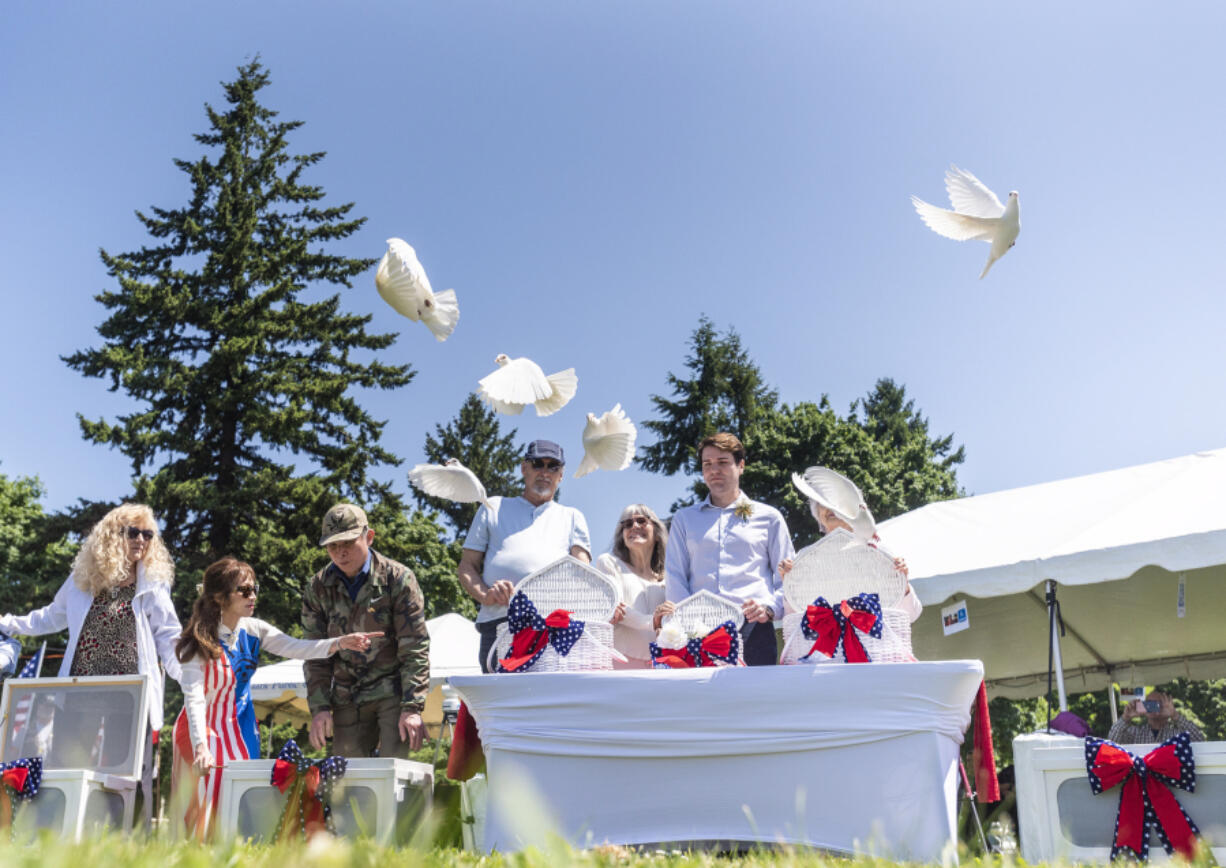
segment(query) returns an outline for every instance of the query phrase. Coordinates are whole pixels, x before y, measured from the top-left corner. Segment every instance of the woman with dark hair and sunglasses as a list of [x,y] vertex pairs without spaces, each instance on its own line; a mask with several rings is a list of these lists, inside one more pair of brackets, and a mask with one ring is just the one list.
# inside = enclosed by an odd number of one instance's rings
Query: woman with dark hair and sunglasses
[[[175,723],[173,738],[172,797],[175,808],[171,815],[183,817],[182,832],[201,841],[210,837],[219,793],[221,767],[229,760],[259,758],[260,752],[258,728],[250,696],[250,682],[263,650],[282,657],[313,659],[327,657],[339,648],[364,652],[378,633],[356,633],[316,641],[291,638],[266,622],[252,617],[259,589],[252,566],[229,556],[207,566],[191,615],[177,643],[176,654],[182,666],[184,706]],[[181,786],[190,781],[190,792]]]
[[624,509],[618,522],[611,550],[597,559],[594,566],[616,581],[621,591],[621,601],[614,619],[614,647],[629,659],[626,663],[614,662],[614,668],[651,668],[649,644],[654,639],[662,617],[673,610],[673,606],[665,601],[664,575],[665,549],[668,532],[654,511],[646,504],[633,504]]
[[[0,615],[0,631],[9,635],[39,635],[68,630],[67,646],[58,676],[148,675],[150,679],[149,720],[152,733],[162,727],[163,679],[158,664],[159,658],[170,676],[178,680],[181,668],[173,650],[181,628],[169,594],[175,568],[160,536],[151,508],[142,504],[125,503],[109,511],[90,531],[73,561],[72,572],[49,605],[23,616]],[[58,710],[57,732],[100,730],[101,725],[131,732],[132,715],[107,714],[88,708],[88,697],[78,696],[72,705]],[[106,753],[129,743],[126,737],[104,739],[103,756],[92,756],[93,739],[56,738],[52,750],[59,766],[90,768],[106,763]]]

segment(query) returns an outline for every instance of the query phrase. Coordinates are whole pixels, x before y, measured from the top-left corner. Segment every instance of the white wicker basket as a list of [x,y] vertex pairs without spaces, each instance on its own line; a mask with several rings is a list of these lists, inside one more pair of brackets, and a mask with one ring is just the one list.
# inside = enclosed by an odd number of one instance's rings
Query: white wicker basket
[[907,592],[907,579],[894,566],[892,558],[880,550],[857,540],[845,530],[839,529],[825,535],[818,542],[803,549],[795,557],[792,569],[783,580],[783,593],[792,612],[803,612],[819,595],[834,603],[863,592],[877,593],[883,609],[895,606]]
[[[911,624],[907,613],[899,609],[883,608],[882,639],[863,633],[857,634],[871,662],[914,662],[911,644]],[[783,630],[786,640],[780,659],[780,665],[805,664],[840,664],[845,662],[840,648],[832,658],[826,658],[817,652],[804,661],[800,659],[811,649],[812,641],[805,638],[800,628],[801,613],[787,613],[783,620]]]
[[820,596],[833,605],[862,593],[877,593],[883,611],[881,640],[859,632],[859,637],[872,662],[909,662],[915,659],[912,652],[910,619],[906,612],[893,608],[907,592],[907,578],[894,567],[893,559],[881,550],[857,540],[846,531],[839,528],[797,554],[793,568],[783,580],[783,590],[788,609],[783,619],[784,647],[780,660],[783,665],[802,663],[807,664],[844,663],[841,649],[830,659],[816,653],[806,660],[798,659],[807,653],[813,642],[805,639],[800,627],[802,613]]
[[[549,645],[528,672],[612,670],[613,652],[613,626],[610,622],[619,601],[619,589],[612,579],[573,557],[567,556],[521,579],[515,592],[525,594],[543,618],[558,609],[565,609],[574,618],[585,622],[584,633],[565,657]],[[496,671],[497,661],[509,654],[512,638],[506,622],[498,625],[490,662],[490,671]]]
[[[676,624],[690,638],[698,637],[700,633],[714,629],[726,621],[731,621],[739,632],[744,623],[744,616],[739,606],[734,603],[704,589],[677,603],[673,614],[662,618],[661,629],[671,624]],[[744,650],[742,641],[739,645],[738,662],[743,664]]]

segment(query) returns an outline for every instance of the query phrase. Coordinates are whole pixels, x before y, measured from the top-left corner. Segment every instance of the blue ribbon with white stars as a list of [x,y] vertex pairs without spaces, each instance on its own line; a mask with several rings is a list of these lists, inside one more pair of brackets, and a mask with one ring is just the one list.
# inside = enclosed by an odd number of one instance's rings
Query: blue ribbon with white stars
[[[508,607],[508,631],[513,637],[511,653],[498,662],[497,672],[520,672],[529,671],[543,653],[546,646],[551,646],[561,656],[566,656],[583,635],[586,622],[570,617],[569,612],[558,610],[543,618],[530,599],[521,592],[516,592]],[[541,641],[542,635],[547,636],[547,641]]]

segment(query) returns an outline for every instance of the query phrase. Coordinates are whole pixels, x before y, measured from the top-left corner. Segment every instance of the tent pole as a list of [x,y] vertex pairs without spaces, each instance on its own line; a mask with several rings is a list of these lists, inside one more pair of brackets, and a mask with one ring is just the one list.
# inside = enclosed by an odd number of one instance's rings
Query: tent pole
[[1108,685],[1108,698],[1112,724],[1116,723],[1118,719],[1117,702],[1114,682]]
[[1059,632],[1057,628],[1058,618],[1058,605],[1056,597],[1056,584],[1054,580],[1048,579],[1046,582],[1047,598],[1050,620],[1050,635],[1052,659],[1058,694],[1059,711],[1068,711],[1068,705],[1063,672],[1061,652],[1059,640]]

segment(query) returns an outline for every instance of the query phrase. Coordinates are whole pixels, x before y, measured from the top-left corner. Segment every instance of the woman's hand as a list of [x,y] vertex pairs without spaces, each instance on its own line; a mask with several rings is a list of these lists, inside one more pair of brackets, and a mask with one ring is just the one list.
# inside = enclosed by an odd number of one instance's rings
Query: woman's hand
[[894,566],[897,571],[902,574],[905,578],[909,576],[909,571],[905,559],[901,557],[896,557],[894,560]]
[[620,623],[624,620],[626,613],[626,606],[624,602],[619,602],[613,615],[610,620],[611,624],[616,625]]
[[793,559],[789,558],[782,559],[778,566],[778,571],[781,578],[786,577],[793,567]]
[[340,637],[336,640],[338,647],[345,650],[363,652],[367,651],[370,647],[372,638],[381,638],[385,636],[384,632],[361,632],[348,634]]
[[215,766],[214,758],[206,744],[200,744],[195,747],[192,763],[195,770],[202,774],[206,773]]
[[662,619],[675,613],[675,605],[671,602],[663,602],[655,609],[653,617],[653,628],[657,631],[661,630]]

